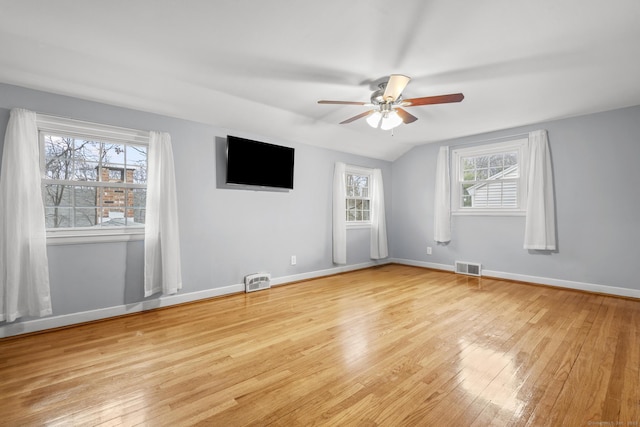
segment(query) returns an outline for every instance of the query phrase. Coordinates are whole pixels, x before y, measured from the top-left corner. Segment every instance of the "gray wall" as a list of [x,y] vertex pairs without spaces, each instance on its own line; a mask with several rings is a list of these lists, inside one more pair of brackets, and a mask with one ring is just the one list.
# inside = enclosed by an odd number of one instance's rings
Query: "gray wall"
[[[339,161],[362,166],[381,168],[386,182],[387,222],[391,225],[391,163],[300,144],[294,141],[282,141],[187,121],[6,85],[0,84],[0,134],[4,135],[11,108],[19,107],[45,113],[101,123],[138,129],[166,131],[171,134],[174,152],[179,210],[183,280],[183,293],[212,289],[241,283],[244,275],[267,270],[275,278],[325,270],[336,266],[332,263],[331,199],[334,162]],[[143,300],[143,242],[131,242],[48,246],[52,300],[54,316],[116,306]],[[216,142],[226,138],[227,133],[296,148],[294,190],[289,192],[257,191],[217,188],[216,177]],[[369,230],[348,230],[348,264],[369,262]],[[290,255],[297,255],[297,265],[290,266]],[[0,153],[4,141],[0,138]]]
[[[182,248],[184,293],[213,289],[240,283],[245,274],[268,270],[275,278],[331,269],[331,191],[333,166],[336,161],[383,169],[391,256],[395,258],[428,263],[452,265],[455,260],[480,262],[489,270],[633,289],[640,289],[634,267],[640,258],[640,196],[640,175],[633,169],[640,160],[640,106],[546,123],[445,142],[452,147],[541,128],[548,129],[554,168],[559,250],[551,253],[523,251],[524,217],[453,216],[453,241],[446,246],[433,243],[433,209],[434,173],[438,143],[416,147],[393,163],[372,159],[236,131],[229,131],[198,123],[0,84],[0,135],[4,135],[10,108],[20,107],[46,113],[119,126],[170,132],[174,147]],[[143,300],[142,281],[143,243],[139,242],[48,246],[54,315],[60,315],[117,306]],[[295,191],[287,192],[251,191],[220,188],[216,181],[216,143],[228,133],[294,147],[296,151]],[[348,230],[348,263],[357,264],[369,261],[369,230]],[[297,255],[297,266],[289,266],[290,255]],[[427,246],[433,247],[433,255],[426,255]]]
[[[640,260],[640,175],[636,169],[640,164],[640,106],[561,120],[449,141],[443,144],[451,147],[541,129],[548,130],[555,182],[558,248],[554,253],[522,250],[525,217],[452,216],[452,241],[447,245],[437,245],[433,240],[433,203],[436,158],[440,144],[431,144],[415,148],[393,163],[392,253],[395,258],[431,263],[451,265],[457,260],[482,263],[487,270],[640,290],[640,282],[634,268]],[[427,255],[426,246],[433,246],[433,255]]]

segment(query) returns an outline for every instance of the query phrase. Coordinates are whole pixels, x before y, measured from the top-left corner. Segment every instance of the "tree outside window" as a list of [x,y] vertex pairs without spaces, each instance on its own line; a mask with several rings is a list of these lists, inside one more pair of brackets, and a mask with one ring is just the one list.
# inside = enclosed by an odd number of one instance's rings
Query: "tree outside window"
[[346,219],[347,223],[368,223],[371,218],[370,181],[370,175],[351,173],[346,173]]
[[142,226],[144,222],[146,198],[147,160],[147,147],[143,145],[105,142],[82,138],[45,133],[41,133],[44,155],[43,195],[45,207],[47,229],[66,228],[120,226]]

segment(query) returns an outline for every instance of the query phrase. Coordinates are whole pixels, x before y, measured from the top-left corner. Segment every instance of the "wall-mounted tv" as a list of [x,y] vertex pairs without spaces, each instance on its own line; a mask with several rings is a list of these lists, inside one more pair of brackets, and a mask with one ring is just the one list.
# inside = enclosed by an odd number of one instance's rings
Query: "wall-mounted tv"
[[255,186],[293,189],[295,148],[276,145],[228,135],[227,140],[227,158],[226,183]]

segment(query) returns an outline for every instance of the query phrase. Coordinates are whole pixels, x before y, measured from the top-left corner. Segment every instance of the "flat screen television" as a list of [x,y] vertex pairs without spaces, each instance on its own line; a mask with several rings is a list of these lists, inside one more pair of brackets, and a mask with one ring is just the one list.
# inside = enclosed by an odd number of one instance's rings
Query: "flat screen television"
[[293,189],[295,148],[291,148],[228,135],[227,140],[227,158],[226,183],[243,185]]

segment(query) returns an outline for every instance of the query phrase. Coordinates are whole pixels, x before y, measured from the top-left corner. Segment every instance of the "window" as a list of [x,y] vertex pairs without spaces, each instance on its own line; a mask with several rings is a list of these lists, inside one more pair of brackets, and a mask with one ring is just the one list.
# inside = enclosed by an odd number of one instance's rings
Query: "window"
[[345,174],[346,184],[346,221],[348,226],[355,226],[362,225],[366,226],[370,225],[371,217],[371,191],[370,193],[371,178],[370,171],[362,169],[357,169],[352,167],[348,167]]
[[452,209],[454,213],[461,214],[467,213],[474,214],[524,214],[526,190],[526,161],[525,156],[527,144],[527,139],[522,139],[493,144],[456,149],[452,153]]
[[143,233],[145,219],[148,135],[144,132],[136,131],[48,116],[38,115],[38,125],[42,151],[41,162],[43,173],[42,188],[45,211],[45,220],[48,236],[63,232],[77,236],[107,233]]

